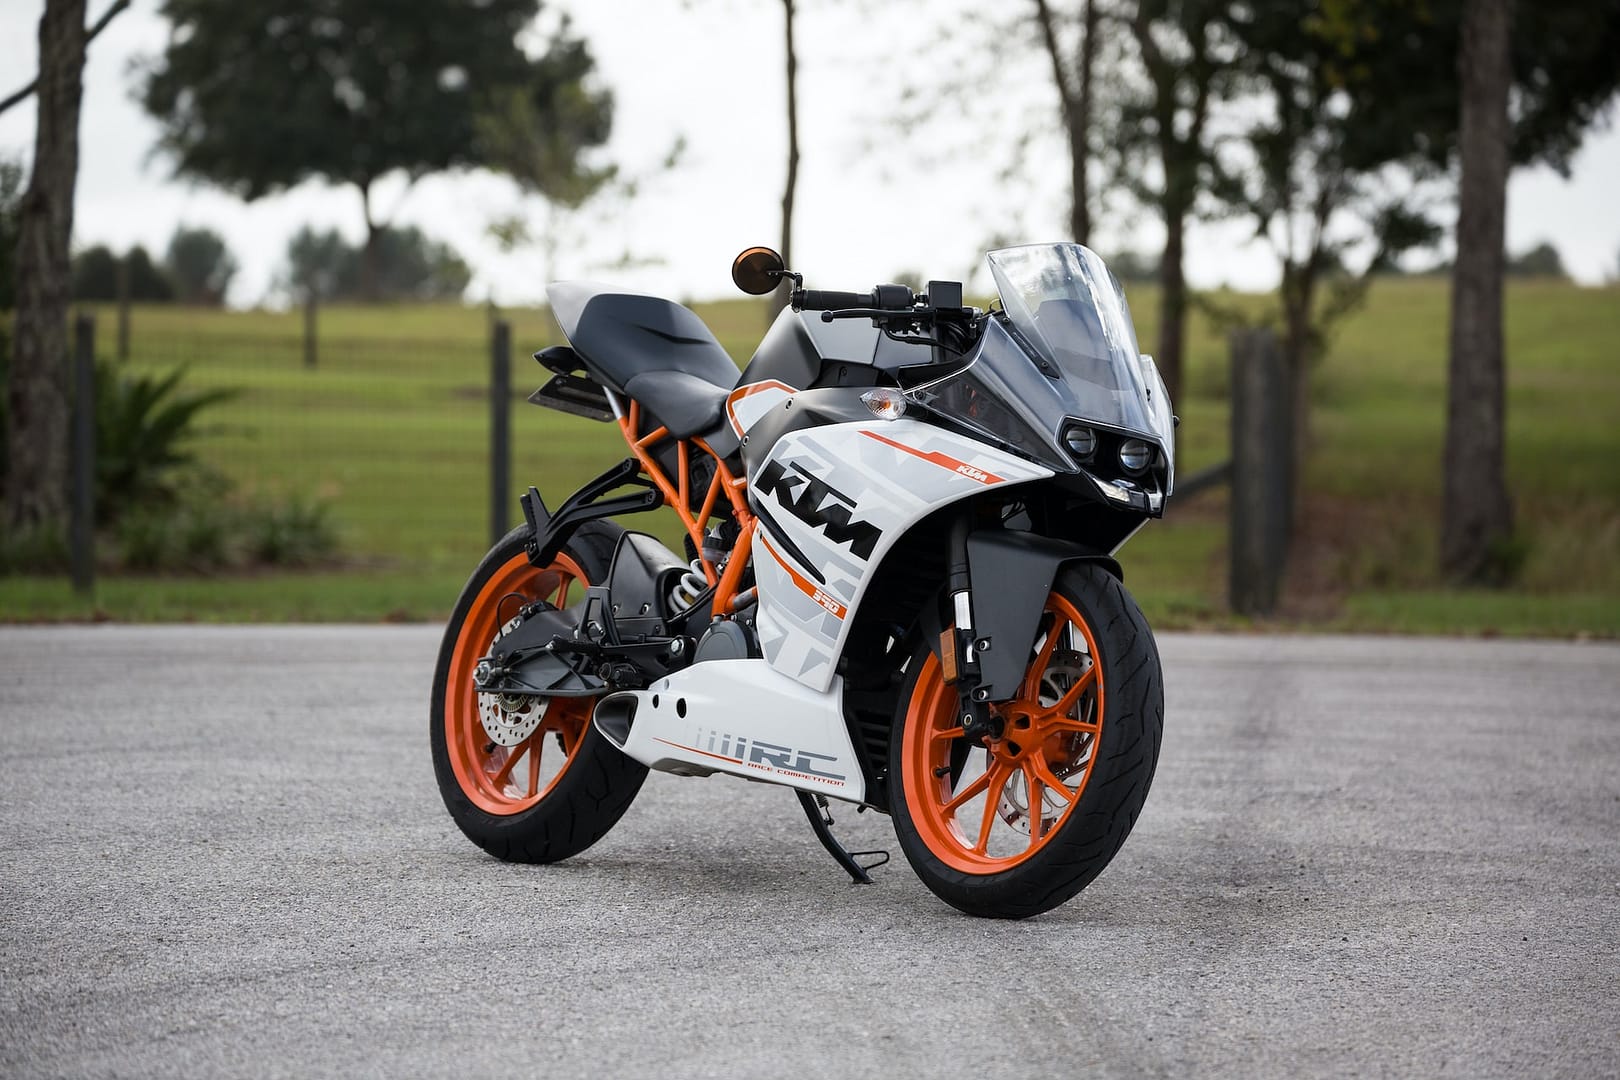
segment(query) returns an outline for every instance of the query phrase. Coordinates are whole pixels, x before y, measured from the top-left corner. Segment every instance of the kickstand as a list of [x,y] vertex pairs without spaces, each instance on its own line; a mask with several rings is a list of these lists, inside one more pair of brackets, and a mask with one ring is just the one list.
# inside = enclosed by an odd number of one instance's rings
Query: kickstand
[[[867,871],[886,864],[890,858],[888,852],[883,850],[848,852],[832,833],[830,827],[834,822],[825,796],[797,789],[796,793],[816,836],[826,850],[851,877],[854,882],[860,884],[871,884],[872,880]],[[855,857],[880,856],[874,862],[863,866]]]

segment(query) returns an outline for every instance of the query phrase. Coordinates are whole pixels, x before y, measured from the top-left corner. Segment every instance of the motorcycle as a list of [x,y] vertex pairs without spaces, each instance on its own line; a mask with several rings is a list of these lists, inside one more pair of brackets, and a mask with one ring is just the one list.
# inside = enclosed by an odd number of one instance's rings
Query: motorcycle
[[[665,299],[593,283],[553,283],[547,296],[569,343],[534,354],[551,375],[530,401],[618,425],[631,454],[551,509],[532,486],[521,499],[525,520],[485,555],[457,600],[438,656],[431,698],[431,744],[437,782],[453,820],[474,843],[502,860],[548,864],[584,851],[614,827],[651,770],[696,778],[721,773],[794,789],[819,841],[856,882],[888,858],[885,852],[847,852],[831,830],[830,799],[891,815],[899,846],[921,881],[944,902],[972,915],[1022,919],[1062,905],[1098,876],[1125,840],[1146,801],[1164,722],[1161,669],[1155,642],[1113,555],[1172,495],[1175,416],[1152,359],[1140,354],[1124,293],[1099,256],[1076,244],[1003,248],[988,255],[1000,308],[966,306],[961,282],[931,281],[921,293],[890,283],[864,293],[807,290],[774,250],[751,247],[733,263],[733,282],[754,296],[788,285],[791,297],[742,373],[695,313]],[[686,535],[682,554],[611,519],[664,508],[678,516]]]

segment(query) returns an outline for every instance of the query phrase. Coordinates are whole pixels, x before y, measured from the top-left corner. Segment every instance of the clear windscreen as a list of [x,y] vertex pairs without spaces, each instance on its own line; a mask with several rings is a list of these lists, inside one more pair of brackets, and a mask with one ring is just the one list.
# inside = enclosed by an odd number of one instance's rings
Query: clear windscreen
[[1021,343],[1060,372],[1074,400],[1076,418],[1151,437],[1171,453],[1172,423],[1168,399],[1155,367],[1140,352],[1125,296],[1100,256],[1078,244],[1049,244],[1000,249],[987,256],[1005,314]]

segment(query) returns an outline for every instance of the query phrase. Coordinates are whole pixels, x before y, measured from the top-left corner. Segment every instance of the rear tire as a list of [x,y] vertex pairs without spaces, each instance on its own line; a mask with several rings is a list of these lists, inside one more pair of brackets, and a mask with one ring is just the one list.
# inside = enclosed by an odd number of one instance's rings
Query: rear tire
[[595,698],[552,698],[532,734],[512,747],[498,745],[484,728],[472,672],[499,632],[523,604],[541,598],[563,608],[580,598],[586,585],[604,582],[621,529],[603,521],[582,525],[548,568],[531,567],[523,549],[530,530],[520,526],[500,540],[474,571],[457,602],[440,648],[433,684],[430,729],[434,767],[439,789],[453,820],[475,844],[502,860],[535,863],[555,862],[583,851],[605,835],[626,811],[645,778],[648,769],[624,755],[598,733],[590,721]]
[[1014,699],[992,707],[1003,726],[1000,735],[972,745],[961,735],[956,687],[944,683],[939,659],[923,644],[912,657],[890,738],[891,809],[900,846],[919,877],[943,901],[970,915],[1020,919],[1051,910],[1073,897],[1100,874],[1126,839],[1145,801],[1157,761],[1163,722],[1162,676],[1155,641],[1138,607],[1118,579],[1094,563],[1081,563],[1062,570],[1049,595],[1023,681]]

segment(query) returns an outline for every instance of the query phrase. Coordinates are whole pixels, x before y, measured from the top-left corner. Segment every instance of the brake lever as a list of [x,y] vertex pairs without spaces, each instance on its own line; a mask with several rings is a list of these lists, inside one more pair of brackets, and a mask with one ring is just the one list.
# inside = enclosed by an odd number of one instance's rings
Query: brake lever
[[857,308],[830,310],[825,310],[820,313],[821,322],[831,322],[836,319],[857,318],[866,318],[889,321],[895,320],[916,321],[934,318],[937,313],[935,308],[922,307],[898,310],[877,308]]

